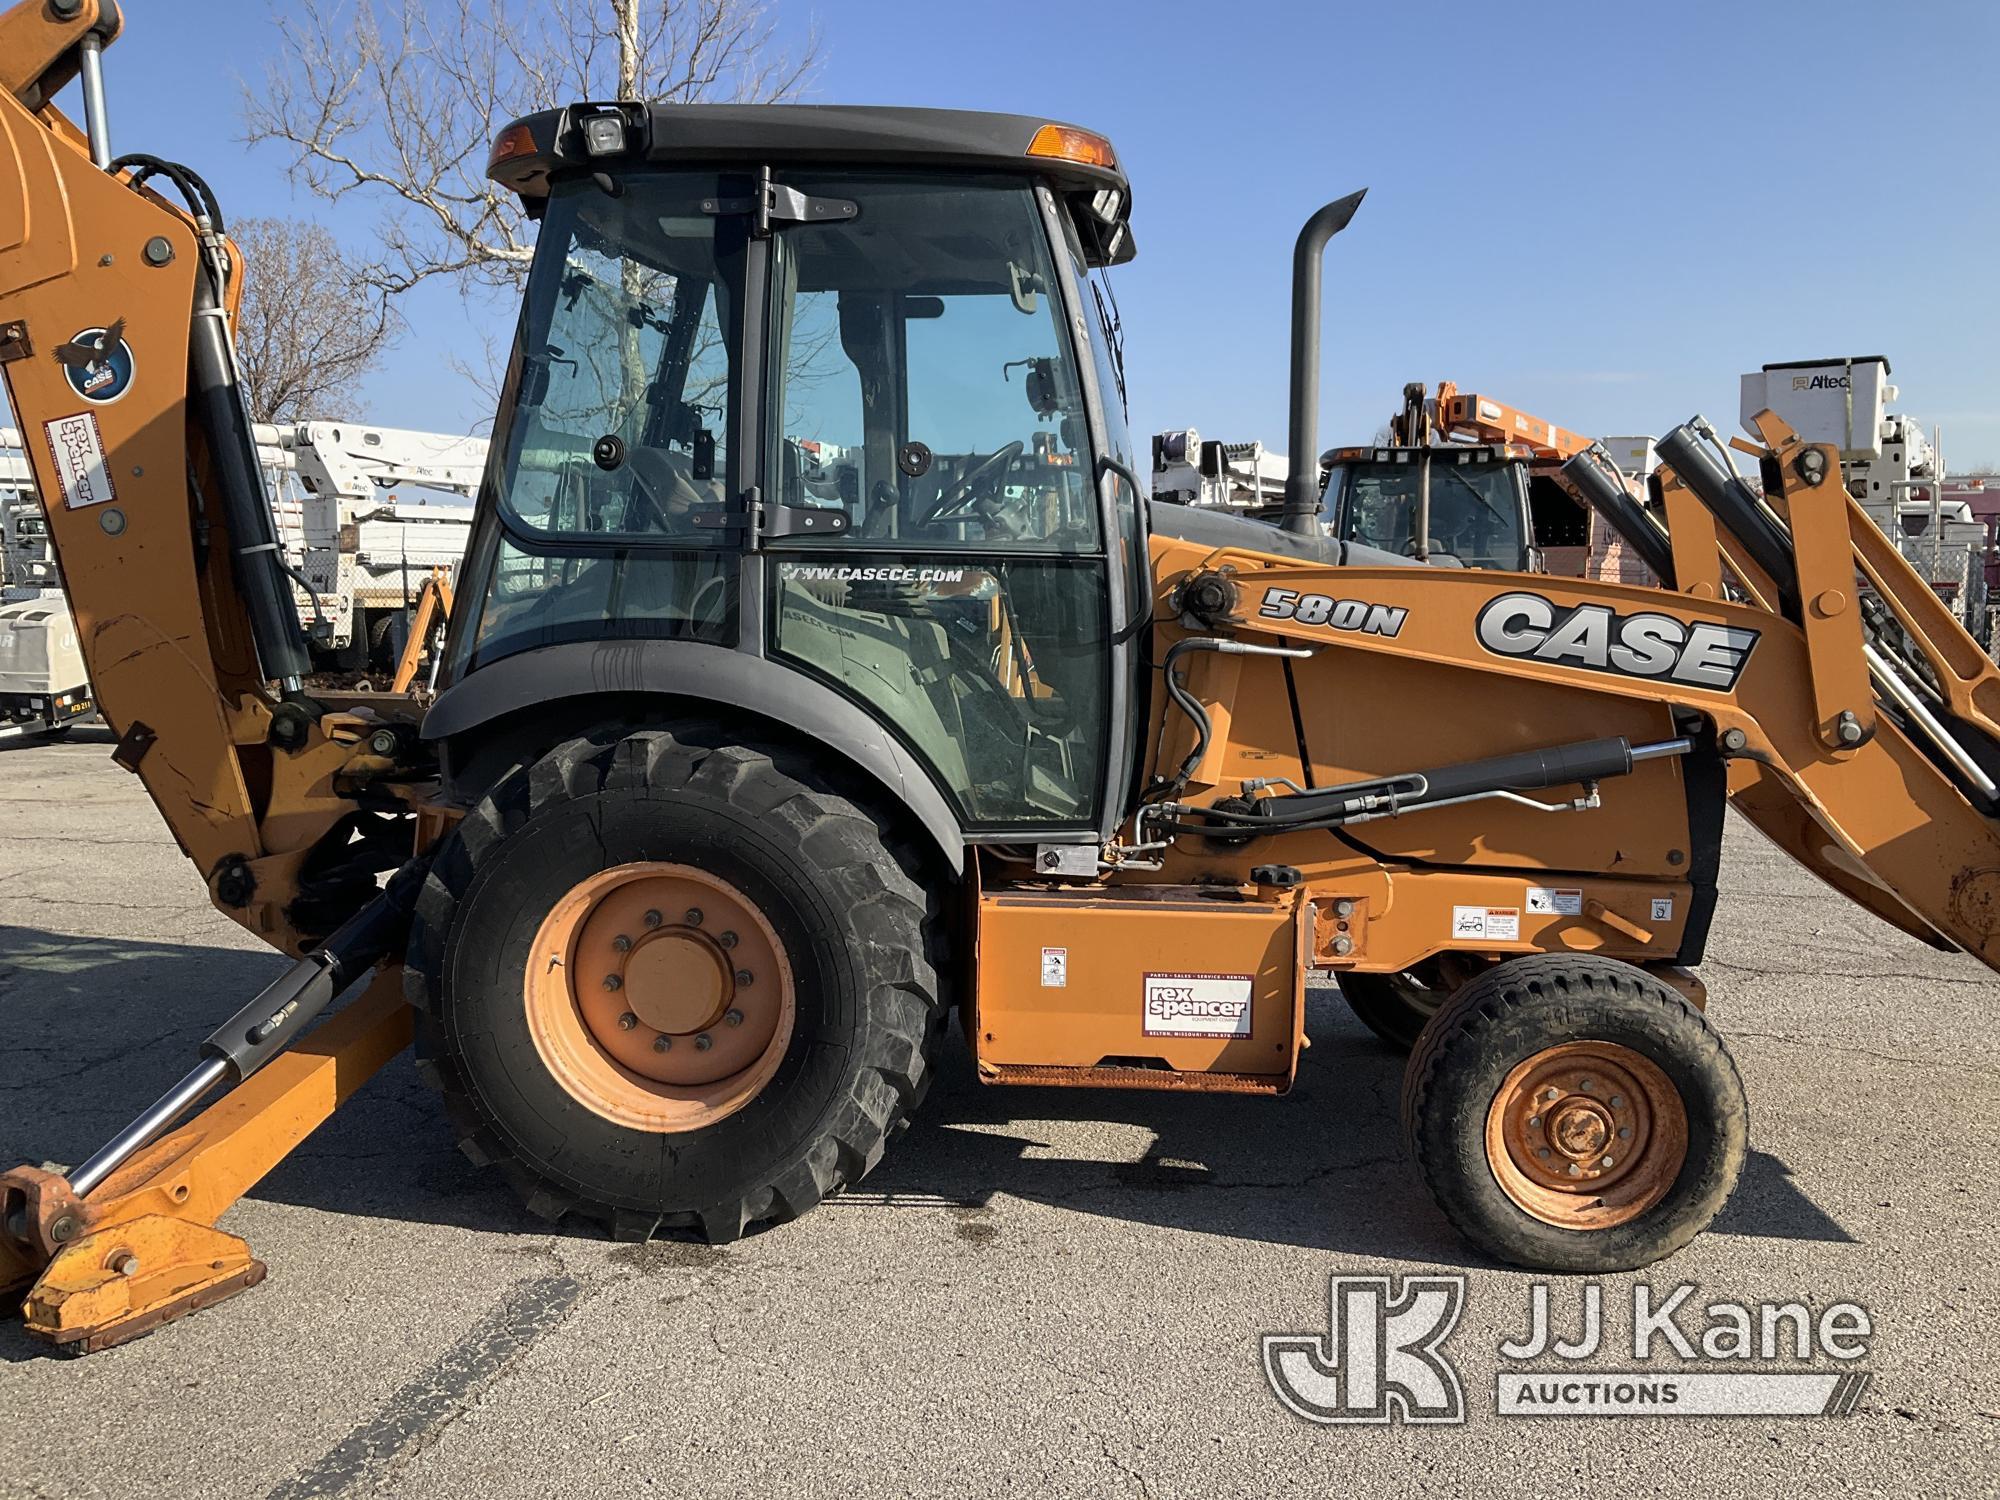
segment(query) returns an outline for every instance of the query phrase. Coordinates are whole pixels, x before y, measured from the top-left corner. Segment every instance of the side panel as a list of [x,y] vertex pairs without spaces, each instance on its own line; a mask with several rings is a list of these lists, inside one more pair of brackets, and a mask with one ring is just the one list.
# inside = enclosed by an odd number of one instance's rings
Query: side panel
[[983,894],[979,910],[976,1051],[982,1077],[991,1082],[1092,1083],[1141,1081],[1147,1087],[1174,1087],[1176,1074],[1201,1075],[1190,1087],[1283,1090],[1294,1072],[1302,1026],[1308,907],[1289,898],[1276,902],[1217,899],[1189,891],[1145,897],[1100,891],[1075,895],[1002,889]]

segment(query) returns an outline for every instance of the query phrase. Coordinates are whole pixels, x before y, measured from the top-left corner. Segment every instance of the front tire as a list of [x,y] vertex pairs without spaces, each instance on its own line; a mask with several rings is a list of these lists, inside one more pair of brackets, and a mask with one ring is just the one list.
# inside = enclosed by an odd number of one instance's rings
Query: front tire
[[1680,993],[1636,966],[1609,959],[1551,954],[1512,959],[1486,971],[1453,995],[1427,1025],[1405,1072],[1402,1106],[1405,1140],[1436,1203],[1465,1239],[1500,1260],[1536,1269],[1583,1273],[1638,1269],[1678,1250],[1712,1222],[1735,1186],[1747,1152],[1747,1107],[1741,1077],[1718,1035]]
[[409,984],[420,1013],[420,1052],[471,1158],[496,1164],[534,1211],[552,1220],[580,1214],[631,1240],[682,1227],[716,1243],[797,1215],[869,1171],[924,1093],[944,1019],[932,949],[936,918],[914,860],[789,745],[731,739],[715,728],[682,726],[610,739],[574,739],[499,782],[445,842],[420,898],[410,944]]

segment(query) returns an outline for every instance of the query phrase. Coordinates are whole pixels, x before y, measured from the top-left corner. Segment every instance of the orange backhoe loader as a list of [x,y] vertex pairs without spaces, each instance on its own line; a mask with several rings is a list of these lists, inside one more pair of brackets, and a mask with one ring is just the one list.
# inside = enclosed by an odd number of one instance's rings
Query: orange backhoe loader
[[[1321,259],[1362,195],[1315,213],[1295,245],[1291,447],[1284,527],[1147,502],[1124,419],[1121,350],[1095,285],[1133,252],[1130,187],[1106,138],[1039,117],[902,109],[579,102],[508,124],[488,166],[540,229],[435,697],[315,694],[251,445],[228,327],[245,271],[201,177],[157,156],[111,152],[98,58],[121,24],[108,0],[33,0],[0,15],[0,370],[29,446],[102,713],[220,910],[296,962],[213,1034],[192,1072],[82,1165],[0,1175],[0,1281],[22,1284],[29,1329],[72,1351],[104,1347],[257,1282],[265,1268],[216,1218],[411,1037],[455,1134],[539,1215],[723,1240],[794,1217],[867,1172],[924,1096],[953,1009],[986,1082],[1284,1094],[1306,1043],[1307,975],[1431,976],[1376,998],[1376,1025],[1413,1041],[1403,1112],[1418,1176],[1479,1251],[1531,1266],[1587,1271],[1646,1264],[1698,1234],[1728,1197],[1747,1150],[1745,1093],[1693,978],[1713,918],[1727,804],[1860,904],[1925,940],[2000,964],[1995,671],[1840,490],[1838,455],[1760,419],[1761,500],[1691,427],[1668,434],[1670,532],[1608,503],[1664,568],[1662,589],[1423,565],[1324,536],[1315,517]],[[1904,655],[1871,646],[1855,604],[1858,569],[1903,627]],[[81,130],[50,102],[80,74]]]

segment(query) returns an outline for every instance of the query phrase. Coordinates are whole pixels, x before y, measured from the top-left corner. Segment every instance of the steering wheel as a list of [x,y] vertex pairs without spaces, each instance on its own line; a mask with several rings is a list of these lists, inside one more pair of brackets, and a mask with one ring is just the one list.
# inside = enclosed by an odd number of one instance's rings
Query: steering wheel
[[927,525],[961,514],[980,488],[995,478],[1024,451],[1025,443],[1017,439],[976,463],[949,489],[944,491],[921,518],[919,524]]

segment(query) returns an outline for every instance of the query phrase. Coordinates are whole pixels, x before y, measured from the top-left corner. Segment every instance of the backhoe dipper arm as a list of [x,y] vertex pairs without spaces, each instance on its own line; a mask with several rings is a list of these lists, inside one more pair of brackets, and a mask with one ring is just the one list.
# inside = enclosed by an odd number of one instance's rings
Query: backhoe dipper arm
[[[357,802],[334,787],[363,747],[360,725],[322,716],[302,692],[305,653],[240,397],[227,316],[240,296],[240,262],[221,234],[217,205],[194,174],[147,156],[93,161],[92,143],[108,155],[101,89],[90,88],[96,54],[122,24],[110,0],[30,0],[0,16],[0,372],[49,516],[49,530],[98,704],[121,741],[115,758],[139,776],[221,909],[282,951],[300,953],[373,893],[373,878],[345,870],[300,881],[315,844],[343,842]],[[53,107],[52,93],[82,70],[86,82],[87,134]],[[170,185],[190,201],[180,207],[144,183]]]

